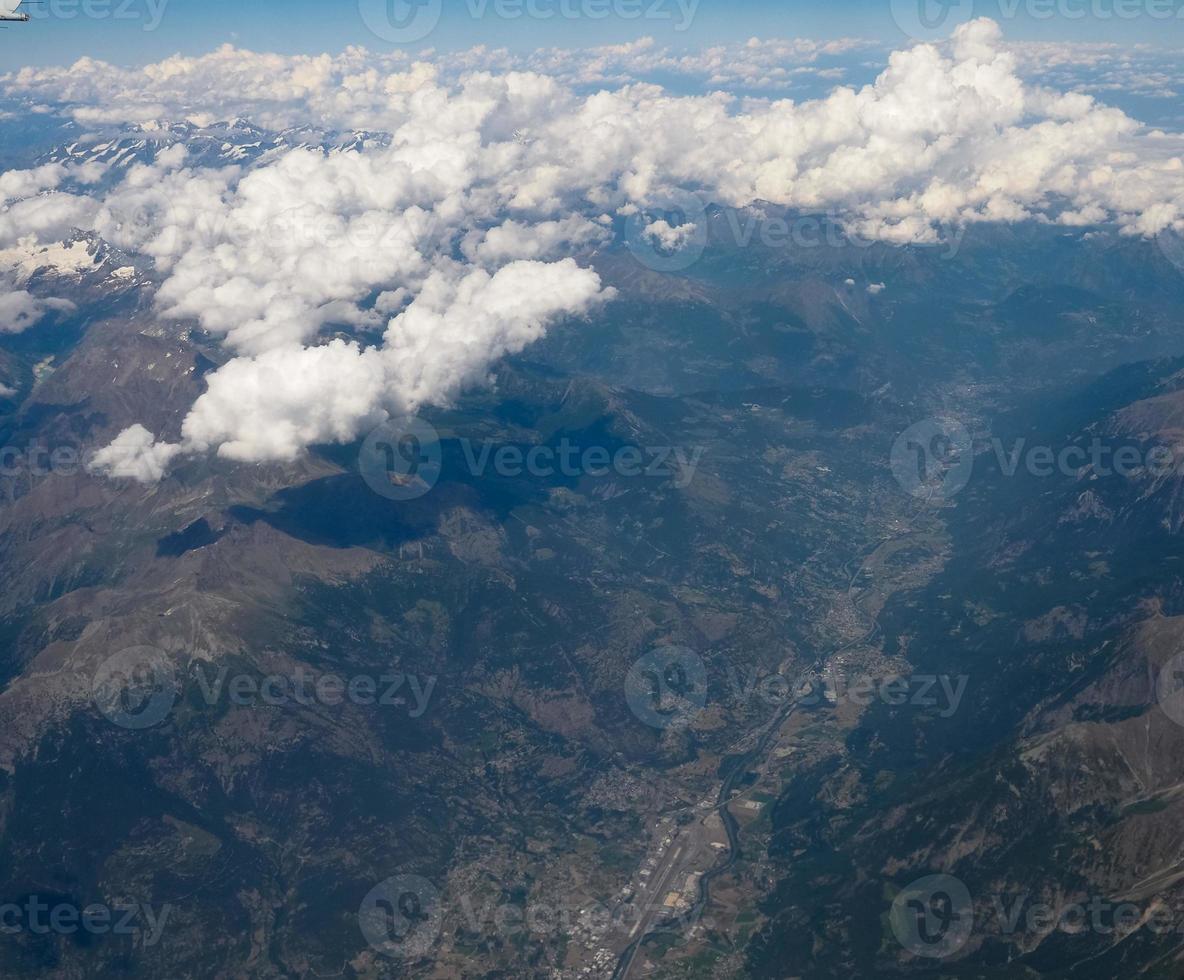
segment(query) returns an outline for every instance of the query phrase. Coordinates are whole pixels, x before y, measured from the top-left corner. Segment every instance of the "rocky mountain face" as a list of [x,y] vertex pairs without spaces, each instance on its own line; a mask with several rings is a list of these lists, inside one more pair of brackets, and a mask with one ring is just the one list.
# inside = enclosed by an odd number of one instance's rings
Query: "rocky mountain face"
[[[832,749],[797,776],[777,805],[773,848],[784,874],[767,905],[771,921],[751,950],[750,966],[755,976],[907,975],[940,969],[950,976],[1179,976],[1181,968],[1182,852],[1179,759],[1184,746],[1180,693],[1181,619],[1179,501],[1184,473],[1179,424],[1181,360],[1171,357],[1123,366],[1071,392],[1044,395],[999,421],[1001,437],[977,448],[975,477],[946,512],[953,543],[950,562],[924,588],[894,596],[880,616],[886,652],[906,653],[912,670],[967,676],[967,695],[958,714],[945,719],[919,719],[898,708],[878,704]],[[958,916],[974,927],[943,951],[937,915],[931,941],[904,941],[888,910],[919,881],[924,900],[953,894]],[[809,918],[800,895],[824,902],[828,914]],[[846,788],[841,799],[828,790],[838,782]]]
[[[637,939],[654,976],[1178,975],[1176,935],[1148,926],[1155,911],[1179,904],[1182,719],[1172,665],[1184,627],[1180,605],[1179,472],[1150,454],[1179,442],[1184,394],[1179,325],[1184,279],[1151,244],[1046,229],[972,229],[958,250],[741,242],[720,212],[702,261],[678,276],[653,272],[618,244],[584,257],[621,295],[591,322],[562,324],[449,409],[423,413],[440,437],[440,477],[425,495],[397,500],[366,483],[360,445],[325,447],[286,467],[189,458],[151,487],[90,474],[88,456],[135,420],[170,439],[224,352],[195,326],[156,315],[154,269],[96,239],[78,238],[61,254],[16,256],[22,289],[68,300],[74,311],[0,343],[0,427],[8,454],[0,487],[0,904],[52,899],[73,908],[132,906],[134,930],[24,931],[0,943],[4,976],[613,976]],[[636,890],[655,826],[684,825],[703,804],[720,809],[729,832],[704,862],[695,925],[675,935],[618,935],[581,924],[578,914]],[[267,134],[240,121],[200,131],[188,124],[64,146],[45,157],[129,165],[180,139],[203,159],[249,160],[313,134]],[[923,418],[957,419],[973,437],[971,476],[949,499],[925,499],[900,483],[897,436]],[[753,681],[823,671],[967,681],[935,705],[824,697],[792,711]],[[942,960],[901,940],[894,899],[927,875],[954,876],[970,893],[975,930]],[[683,724],[656,723],[628,679],[655,649],[688,649],[706,678],[702,702]],[[1112,932],[994,928],[1020,894],[1058,910],[1091,897],[1136,905],[1141,919]],[[390,919],[432,927],[424,948],[397,958],[368,938],[359,909],[391,878],[431,883],[437,912],[388,902]],[[539,907],[578,921],[535,931],[492,926],[481,910]],[[530,469],[513,461],[566,448],[619,462]],[[1121,471],[1092,462],[1093,443],[1137,453]],[[1027,451],[1078,449],[1048,475]]]
[[[725,389],[717,375],[735,370],[704,347],[701,362],[684,368],[683,395],[606,382],[614,370],[576,372],[566,332],[500,371],[496,386],[431,419],[444,437],[445,473],[429,496],[399,505],[373,492],[358,472],[358,446],[327,450],[291,467],[258,467],[195,459],[152,488],[91,476],[80,462],[134,418],[171,435],[220,351],[186,325],[160,323],[151,312],[151,283],[130,282],[124,304],[100,316],[87,270],[29,279],[95,314],[63,332],[36,331],[12,357],[19,394],[6,420],[8,445],[71,449],[76,465],[19,469],[4,480],[4,592],[3,893],[19,897],[51,890],[80,906],[124,900],[174,909],[167,943],[114,937],[86,947],[24,935],[3,950],[6,971],[98,974],[116,969],[273,975],[386,969],[357,928],[357,910],[370,889],[396,872],[416,874],[480,903],[524,892],[557,906],[608,900],[627,884],[651,814],[709,793],[722,749],[761,717],[764,705],[722,701],[698,729],[664,734],[631,714],[623,685],[633,661],[657,645],[676,643],[701,649],[719,678],[735,656],[768,670],[793,657],[794,597],[818,586],[782,583],[824,545],[832,525],[869,493],[858,478],[880,450],[865,432],[851,431],[836,470],[825,465],[838,434],[885,410],[858,394],[738,374],[751,388]],[[564,943],[508,944],[456,916],[424,972],[452,976],[475,959],[527,976],[565,966]],[[113,655],[143,647],[163,652],[168,714],[144,730],[115,723],[99,682]],[[475,466],[482,446],[559,447],[640,450],[642,473],[509,474]],[[390,704],[269,704],[218,686],[229,678],[374,677]],[[567,328],[598,330],[609,360],[633,361],[631,320]],[[651,789],[642,797],[602,796],[604,783],[641,778]],[[661,322],[664,310],[638,293],[628,315]],[[672,325],[645,343],[682,343]],[[822,555],[812,574],[824,579],[838,556]],[[721,320],[720,310],[700,301],[699,316]]]

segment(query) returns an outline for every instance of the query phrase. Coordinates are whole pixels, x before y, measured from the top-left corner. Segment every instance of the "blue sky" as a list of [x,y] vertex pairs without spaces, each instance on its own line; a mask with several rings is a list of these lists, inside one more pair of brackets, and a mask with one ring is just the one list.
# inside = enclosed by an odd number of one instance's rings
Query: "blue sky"
[[[400,45],[414,51],[429,47],[452,49],[482,44],[520,49],[544,46],[579,47],[626,41],[649,35],[665,44],[693,47],[757,37],[815,37],[860,36],[899,46],[909,40],[898,24],[923,2],[953,4],[953,18],[966,9],[1002,20],[1007,36],[1014,39],[1101,40],[1179,46],[1184,35],[1184,20],[1166,19],[1165,7],[1184,7],[1184,0],[849,0],[839,3],[810,0],[415,0],[421,4],[442,3],[439,22],[425,38]],[[156,61],[173,53],[198,54],[227,41],[253,49],[286,53],[337,51],[353,43],[377,50],[398,46],[375,35],[365,24],[362,9],[382,18],[387,3],[404,4],[407,0],[343,0],[334,4],[296,0],[43,0],[38,20],[0,33],[0,69],[8,70],[25,65],[67,64],[84,55],[127,65]],[[529,4],[552,16],[503,16]],[[652,10],[653,16],[620,16],[637,9]],[[687,25],[686,5],[697,4]],[[1126,16],[1114,14],[1116,2]],[[595,15],[607,7],[608,16]]]

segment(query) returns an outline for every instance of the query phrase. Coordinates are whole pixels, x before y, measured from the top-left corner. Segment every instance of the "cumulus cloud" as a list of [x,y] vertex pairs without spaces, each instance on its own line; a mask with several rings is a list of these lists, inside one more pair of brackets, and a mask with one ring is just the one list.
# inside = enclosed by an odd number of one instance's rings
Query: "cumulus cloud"
[[313,347],[286,346],[249,358],[235,358],[210,376],[207,388],[183,422],[184,445],[200,452],[215,446],[220,456],[236,460],[293,459],[309,444],[348,441],[366,424],[375,424],[381,417],[381,407],[387,388],[383,362],[378,350],[339,340]]
[[491,275],[484,270],[433,272],[414,301],[389,323],[382,346],[365,347],[339,339],[313,347],[284,346],[250,358],[235,358],[210,376],[207,389],[184,420],[182,450],[203,451],[216,447],[220,456],[240,460],[290,460],[311,444],[350,441],[365,428],[390,415],[414,411],[425,403],[444,403],[467,384],[479,380],[497,358],[520,351],[543,335],[548,323],[559,316],[581,314],[606,297],[596,274],[568,259],[557,263],[517,261]]
[[31,169],[0,172],[0,248],[10,246],[25,238],[49,243],[67,236],[76,228],[88,226],[99,207],[92,198],[58,190],[67,181],[80,185],[92,184],[100,177],[104,168],[95,164],[76,166],[53,163]]
[[559,221],[544,221],[533,224],[523,223],[511,219],[484,232],[472,232],[461,246],[466,257],[486,265],[500,265],[512,260],[552,258],[565,253],[579,250],[595,244],[607,243],[612,237],[604,226],[579,215],[572,215]]
[[695,235],[697,226],[694,222],[672,225],[665,219],[659,219],[646,225],[642,230],[643,237],[652,243],[669,251],[677,251],[684,247]]
[[24,290],[4,291],[0,285],[0,333],[14,334],[23,332],[38,324],[48,312],[69,312],[75,309],[75,304],[68,300],[55,298],[41,299]]
[[128,478],[147,483],[156,483],[162,478],[169,463],[178,453],[180,447],[157,443],[154,436],[142,425],[136,424],[121,432],[112,443],[97,452],[89,464],[91,469],[116,478]]
[[190,119],[199,125],[244,116],[272,129],[308,125],[355,129],[389,128],[403,107],[400,100],[432,81],[452,82],[472,72],[539,74],[581,90],[675,77],[704,88],[739,87],[765,91],[791,90],[806,77],[836,78],[844,71],[837,62],[845,56],[883,50],[880,44],[863,40],[757,39],[685,52],[660,46],[650,37],[631,42],[583,49],[540,49],[525,53],[483,46],[458,52],[371,52],[353,45],[338,55],[286,55],[257,53],[227,44],[199,57],[177,55],[143,68],[126,68],[84,57],[68,67],[25,68],[0,77],[5,93],[50,104],[78,122],[90,126],[120,122],[146,123],[163,119]]
[[34,196],[43,191],[58,186],[66,176],[66,167],[58,163],[51,163],[34,169],[6,171],[0,174],[0,203]]
[[[695,226],[670,221],[660,205],[688,191],[725,206],[773,205],[836,213],[860,236],[900,243],[938,240],[949,226],[981,221],[1115,222],[1131,235],[1184,227],[1184,140],[1153,130],[1083,94],[1064,94],[1025,83],[996,23],[979,20],[958,27],[949,46],[918,45],[894,54],[874,84],[809,101],[739,99],[723,92],[681,97],[642,82],[585,94],[555,72],[487,69],[492,55],[452,80],[439,67],[392,55],[382,71],[358,48],[336,58],[280,58],[224,48],[203,59],[174,58],[122,80],[87,62],[79,71],[25,70],[13,78],[15,87],[101,108],[120,104],[109,86],[125,84],[163,104],[184,100],[188,116],[208,112],[195,93],[232,91],[270,125],[307,117],[390,133],[390,140],[342,154],[300,148],[267,156],[258,166],[198,167],[178,147],[129,172],[123,183],[99,199],[62,190],[56,171],[10,181],[21,193],[0,216],[0,244],[15,235],[51,236],[70,221],[154,258],[163,280],[156,297],[159,314],[192,322],[222,338],[235,356],[214,374],[182,425],[182,443],[162,448],[136,429],[99,467],[153,476],[176,453],[210,451],[241,460],[289,459],[314,443],[349,440],[382,415],[445,402],[484,377],[493,361],[530,343],[558,318],[583,315],[609,295],[595,274],[574,260],[603,245],[614,215],[642,215],[644,233],[663,247],[676,248]],[[822,52],[776,50],[754,41],[745,48],[776,61],[820,57]],[[605,63],[667,57],[644,43],[609,55]]]
[[1184,86],[1184,77],[1179,50],[1150,45],[1128,45],[1111,42],[1029,42],[1012,44],[1021,71],[1027,76],[1059,89],[1069,89],[1109,96],[1117,93],[1149,99],[1177,99]]

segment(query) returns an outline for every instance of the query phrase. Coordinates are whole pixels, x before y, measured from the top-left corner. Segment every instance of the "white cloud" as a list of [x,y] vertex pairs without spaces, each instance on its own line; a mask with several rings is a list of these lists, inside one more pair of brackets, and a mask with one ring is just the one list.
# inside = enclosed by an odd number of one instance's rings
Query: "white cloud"
[[185,419],[183,430],[185,444],[201,452],[215,446],[221,456],[237,460],[293,459],[309,444],[348,441],[365,425],[379,422],[386,386],[384,367],[378,350],[336,339],[328,344],[310,347],[285,346],[250,358],[234,358],[209,377],[208,387]]
[[128,478],[147,483],[157,482],[162,478],[169,463],[179,452],[179,447],[156,443],[155,437],[143,425],[135,424],[122,431],[113,442],[96,453],[89,464],[89,468],[116,478]]
[[557,221],[544,221],[533,224],[521,223],[511,219],[484,232],[471,232],[462,245],[462,250],[467,257],[484,265],[499,265],[518,259],[539,259],[552,258],[596,244],[606,243],[611,237],[604,227],[580,215],[573,215]]
[[695,236],[697,226],[694,221],[674,226],[664,219],[660,219],[649,223],[642,230],[642,236],[654,244],[670,251],[676,251],[680,249]]
[[[289,459],[312,443],[349,440],[380,415],[448,401],[465,385],[479,382],[496,359],[533,341],[557,318],[582,314],[607,297],[596,275],[564,255],[583,258],[606,240],[605,214],[644,214],[646,235],[672,249],[694,226],[668,220],[658,206],[688,190],[719,204],[740,207],[766,202],[796,209],[833,211],[862,236],[893,242],[936,241],[948,226],[980,221],[1116,222],[1130,235],[1184,226],[1184,144],[1179,135],[1149,132],[1128,116],[1079,93],[1068,95],[1024,83],[996,24],[980,19],[958,28],[949,46],[918,45],[895,54],[874,84],[806,102],[742,100],[723,93],[678,97],[653,84],[635,84],[583,95],[564,71],[526,72],[505,52],[470,53],[469,74],[352,48],[339,57],[287,58],[223,48],[201,59],[178,58],[122,74],[89,61],[69,71],[26,69],[10,79],[16,91],[103,110],[147,112],[184,103],[183,115],[209,117],[232,101],[271,126],[299,120],[388,131],[390,145],[341,154],[302,149],[272,154],[256,167],[196,168],[176,148],[137,168],[102,200],[60,190],[57,172],[14,178],[11,186],[36,190],[0,213],[0,246],[23,235],[44,241],[72,222],[155,258],[164,279],[156,298],[161,315],[193,321],[223,339],[236,356],[214,374],[184,423],[181,449],[133,440],[112,463],[152,476],[170,453],[211,450],[236,459]],[[823,48],[744,45],[764,76],[823,57]],[[660,65],[669,54],[642,43],[601,52],[601,71],[624,63]],[[691,71],[736,75],[722,49],[711,49]],[[323,336],[338,327],[350,328],[352,342]]]
[[238,460],[291,460],[311,444],[350,441],[362,430],[389,415],[414,411],[425,403],[444,403],[466,385],[480,380],[492,362],[507,354],[517,353],[542,336],[548,323],[560,316],[582,314],[605,297],[598,277],[569,259],[557,263],[513,262],[491,275],[480,268],[465,273],[434,271],[414,301],[390,322],[382,346],[366,348],[338,339],[317,347],[284,346],[250,358],[235,358],[210,376],[207,388],[183,423],[184,449],[201,451],[217,446],[219,455]]
[[7,171],[0,174],[0,203],[34,196],[43,191],[57,187],[66,176],[66,167],[58,163],[50,163],[34,169]]
[[1059,89],[1067,88],[1104,95],[1119,93],[1147,98],[1175,99],[1184,87],[1184,71],[1181,67],[1180,51],[1151,45],[1124,45],[1112,42],[1017,42],[1012,47],[1021,71],[1027,76]]
[[38,100],[60,106],[65,114],[85,125],[192,118],[202,125],[243,115],[268,128],[310,125],[354,129],[392,128],[407,96],[431,81],[454,81],[472,72],[535,73],[583,90],[675,76],[706,89],[745,87],[760,91],[789,91],[809,77],[834,78],[844,70],[834,62],[854,53],[883,50],[880,43],[861,40],[759,39],[684,52],[658,46],[651,37],[632,42],[584,49],[540,49],[526,54],[481,46],[466,51],[412,55],[399,51],[378,53],[351,46],[338,55],[294,56],[258,53],[226,45],[199,57],[176,56],[142,68],[125,68],[84,57],[68,67],[27,68],[0,77],[6,95]]
[[0,285],[0,333],[14,334],[23,332],[37,325],[48,312],[68,312],[75,309],[75,305],[68,300],[53,298],[41,299],[23,290],[5,291]]

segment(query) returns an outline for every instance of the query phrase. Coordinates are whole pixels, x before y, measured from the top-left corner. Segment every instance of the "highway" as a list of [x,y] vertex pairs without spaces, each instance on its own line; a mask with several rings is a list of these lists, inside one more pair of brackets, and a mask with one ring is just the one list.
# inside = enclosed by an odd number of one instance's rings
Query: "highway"
[[[728,852],[716,865],[705,873],[699,882],[699,896],[693,908],[680,916],[686,923],[695,922],[703,913],[710,898],[709,890],[713,880],[731,869],[740,855],[739,828],[728,807],[737,783],[754,762],[766,754],[769,744],[777,735],[785,722],[797,706],[791,701],[784,706],[767,725],[759,741],[753,749],[734,760],[721,785],[714,810],[720,814],[728,839]],[[633,932],[641,932],[621,955],[612,980],[629,980],[637,953],[647,938],[661,930],[660,925],[658,931],[648,927]],[[666,866],[666,876],[675,868],[673,858]],[[658,912],[650,911],[642,919],[651,921]],[[663,891],[660,889],[654,892],[660,902]]]
[[[723,780],[714,809],[720,814],[728,839],[728,852],[724,858],[702,876],[699,882],[699,895],[695,906],[683,918],[688,922],[695,922],[705,911],[709,901],[711,883],[733,867],[741,854],[738,824],[728,808],[738,780],[766,755],[769,747],[797,706],[791,699],[769,722],[753,749],[736,758]],[[843,568],[849,574],[847,595],[852,595],[855,584],[868,564],[881,549],[914,533],[910,531],[884,540],[849,561]],[[638,936],[621,954],[611,980],[630,980],[637,953],[646,940],[660,930],[642,928]],[[817,661],[816,669],[824,669],[836,655],[871,640],[879,628],[878,618],[865,613],[869,627],[863,635],[838,647]],[[852,596],[854,608],[862,613],[861,596]],[[859,567],[852,573],[849,566],[859,560]],[[655,912],[642,917],[651,921]],[[909,515],[914,519],[921,508]],[[666,867],[673,869],[673,862]]]

